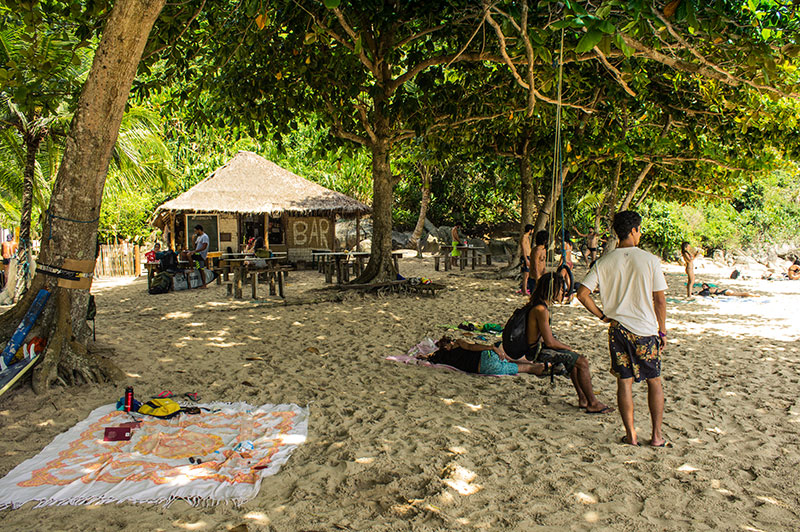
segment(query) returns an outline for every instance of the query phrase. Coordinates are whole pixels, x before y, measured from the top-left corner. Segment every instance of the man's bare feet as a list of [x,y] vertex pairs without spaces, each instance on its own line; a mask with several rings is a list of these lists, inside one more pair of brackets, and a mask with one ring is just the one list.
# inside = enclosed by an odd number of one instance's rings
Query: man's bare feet
[[615,411],[615,407],[608,406],[601,403],[597,403],[597,404],[589,406],[585,409],[587,414],[606,414],[611,413]]

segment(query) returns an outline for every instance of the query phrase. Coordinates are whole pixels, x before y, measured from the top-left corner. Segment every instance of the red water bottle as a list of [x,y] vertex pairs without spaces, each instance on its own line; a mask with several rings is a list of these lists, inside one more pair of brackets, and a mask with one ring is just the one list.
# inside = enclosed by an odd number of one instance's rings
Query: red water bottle
[[124,408],[125,412],[130,412],[132,407],[133,397],[133,386],[128,386],[125,391],[124,402]]

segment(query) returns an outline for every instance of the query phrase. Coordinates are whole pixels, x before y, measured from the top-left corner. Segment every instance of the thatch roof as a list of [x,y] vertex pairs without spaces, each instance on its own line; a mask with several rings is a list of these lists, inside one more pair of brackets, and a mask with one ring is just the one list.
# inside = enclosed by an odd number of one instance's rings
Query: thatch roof
[[335,215],[350,216],[372,212],[369,206],[345,195],[328,189],[301,177],[252,152],[239,151],[233,158],[206,178],[176,198],[166,202],[157,208],[154,217],[155,225],[163,225],[164,219],[169,212],[238,213],[266,213],[276,217],[284,212],[294,215],[326,216]]

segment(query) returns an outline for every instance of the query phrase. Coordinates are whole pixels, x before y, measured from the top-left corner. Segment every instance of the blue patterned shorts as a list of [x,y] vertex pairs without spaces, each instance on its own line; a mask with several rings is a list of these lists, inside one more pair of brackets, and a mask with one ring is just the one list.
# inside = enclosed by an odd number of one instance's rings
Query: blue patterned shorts
[[481,354],[479,369],[479,374],[496,375],[514,375],[518,374],[518,365],[514,363],[502,360],[499,357],[493,350],[484,350]]

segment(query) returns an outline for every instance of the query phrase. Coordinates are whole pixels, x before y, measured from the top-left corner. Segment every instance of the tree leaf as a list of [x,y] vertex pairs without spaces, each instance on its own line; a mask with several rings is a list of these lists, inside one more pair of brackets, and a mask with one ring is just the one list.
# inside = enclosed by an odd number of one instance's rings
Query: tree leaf
[[324,0],[323,2],[326,8],[330,9],[334,9],[339,7],[340,4],[340,0]]
[[596,30],[590,30],[582,37],[575,48],[576,53],[583,53],[587,52],[591,50],[600,42],[604,35],[602,31]]

